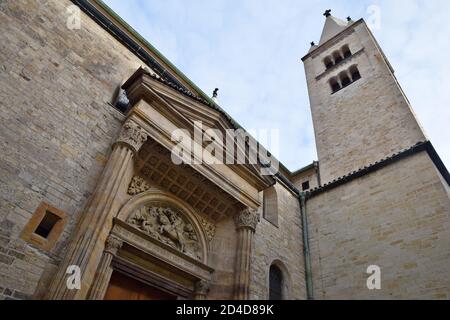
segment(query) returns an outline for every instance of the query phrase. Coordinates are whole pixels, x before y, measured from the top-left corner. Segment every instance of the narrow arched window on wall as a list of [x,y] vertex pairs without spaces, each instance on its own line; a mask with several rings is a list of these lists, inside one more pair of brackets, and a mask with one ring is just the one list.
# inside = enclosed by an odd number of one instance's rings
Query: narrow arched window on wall
[[334,53],[333,51],[333,57],[335,64],[337,64],[343,60],[343,58],[340,52],[339,51],[335,51]]
[[346,45],[342,47],[342,50],[341,48],[344,58],[344,59],[350,57],[352,54],[350,49],[348,45]]
[[268,221],[274,225],[274,226],[278,227],[278,197],[277,192],[274,186],[264,191],[263,196],[263,215],[264,219]]
[[336,77],[332,77],[334,78],[331,78],[329,82],[332,90],[332,93],[334,93],[340,90],[341,88],[341,87]]
[[352,79],[352,81],[355,81],[361,78],[360,72],[359,71],[356,65],[353,66],[349,68],[351,69],[349,69]]
[[348,86],[352,82],[346,71],[339,73],[339,78],[342,85],[342,87],[344,87]]
[[283,300],[283,276],[282,272],[278,266],[274,265],[273,264],[270,268],[269,275],[269,299],[272,300]]
[[326,57],[324,60],[324,62],[326,69],[330,69],[334,64],[331,58],[330,57]]

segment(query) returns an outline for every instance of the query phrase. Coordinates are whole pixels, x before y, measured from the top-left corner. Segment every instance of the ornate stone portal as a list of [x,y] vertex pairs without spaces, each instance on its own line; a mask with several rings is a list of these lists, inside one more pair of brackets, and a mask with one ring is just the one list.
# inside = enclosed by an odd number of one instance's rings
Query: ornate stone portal
[[[181,270],[191,281],[210,280],[214,268],[235,254],[230,244],[212,243],[217,223],[228,220],[235,215],[237,209],[248,206],[253,208],[259,205],[259,192],[274,181],[260,176],[253,166],[177,166],[170,162],[170,151],[175,143],[163,137],[169,137],[175,126],[189,124],[177,107],[198,109],[198,104],[185,103],[172,105],[162,92],[156,92],[158,83],[150,89],[136,80],[136,86],[130,86],[132,81],[124,87],[130,94],[130,101],[133,105],[117,140],[113,145],[113,150],[77,226],[74,237],[47,293],[47,299],[100,299],[104,293],[115,260],[125,259],[121,255],[137,249],[136,257],[157,264],[168,265],[168,269]],[[237,266],[238,281],[236,285],[237,298],[248,296],[248,265],[251,241],[252,228],[238,227],[238,253],[243,264]],[[67,268],[73,265],[79,266],[81,271],[81,290],[71,290],[66,286]],[[201,117],[216,119],[212,125],[228,130],[228,123],[219,122],[206,108]],[[195,294],[199,297],[205,296],[204,284],[197,284]],[[148,274],[158,287],[163,275]],[[211,259],[212,266],[208,265],[208,250],[214,250],[216,259]],[[235,272],[232,267],[227,265],[225,272],[229,276],[224,282]],[[132,79],[142,78],[151,81],[146,75],[137,73]],[[149,204],[147,200],[157,193],[160,198]],[[128,209],[126,201],[130,201],[129,210],[124,214],[120,214],[124,208]],[[119,241],[107,240],[108,235],[116,236]],[[124,247],[116,254],[120,241],[124,242]],[[219,290],[212,286],[212,295]],[[227,249],[217,253],[222,245]],[[190,284],[188,290],[194,290]]]
[[159,241],[172,247],[197,260],[202,261],[202,252],[199,238],[191,222],[178,210],[168,206],[163,207],[159,206],[155,206],[148,204],[135,212],[128,218],[127,223],[137,228]]

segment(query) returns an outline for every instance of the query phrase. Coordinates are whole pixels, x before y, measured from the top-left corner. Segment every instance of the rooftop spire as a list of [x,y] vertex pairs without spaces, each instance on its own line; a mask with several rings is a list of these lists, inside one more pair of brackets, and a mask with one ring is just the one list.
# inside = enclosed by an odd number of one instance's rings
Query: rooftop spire
[[336,35],[346,29],[349,24],[349,22],[344,21],[335,17],[331,15],[331,9],[329,9],[325,11],[324,15],[326,18],[325,24],[323,29],[321,38],[319,44],[319,46],[335,36]]

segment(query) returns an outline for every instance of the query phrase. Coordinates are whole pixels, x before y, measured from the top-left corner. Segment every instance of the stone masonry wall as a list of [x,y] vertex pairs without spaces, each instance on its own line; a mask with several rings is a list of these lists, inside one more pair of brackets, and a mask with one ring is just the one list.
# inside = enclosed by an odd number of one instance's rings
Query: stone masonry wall
[[237,244],[237,235],[236,226],[233,219],[230,217],[219,222],[216,226],[216,234],[210,245],[210,253],[209,264],[214,270],[212,278],[210,291],[208,295],[208,299],[215,300],[228,300],[233,298],[234,282],[234,273],[236,261],[236,257],[235,253]]
[[[124,117],[109,104],[116,88],[143,63],[87,16],[82,14],[81,30],[69,30],[66,26],[68,14],[66,10],[72,3],[66,0],[32,1],[0,1],[0,136],[1,153],[0,168],[0,298],[19,299],[28,298],[33,295],[40,278],[47,282],[59,260],[79,214],[84,206],[101,172]],[[53,252],[44,252],[17,238],[42,200],[70,215],[70,221]]]
[[[450,299],[450,236],[450,199],[448,190],[426,152],[421,152],[386,167],[380,170],[318,195],[307,201],[307,209],[310,225],[310,239],[313,268],[315,299]],[[381,269],[381,290],[368,290],[366,286],[368,275],[366,271],[369,265],[378,265]]]
[[[347,35],[337,42],[331,45],[318,55],[309,57],[305,62],[305,66],[320,167],[321,180],[323,184],[380,160],[426,139],[408,102],[382,54],[368,30],[364,22],[354,27],[354,32]],[[330,79],[349,69],[352,65],[357,65],[362,78],[333,94],[329,83]],[[346,60],[339,65],[322,76],[317,81],[316,77],[323,74],[325,70],[323,59],[345,45],[349,45],[354,57]]]
[[278,200],[278,228],[263,218],[262,207],[260,210],[261,220],[256,229],[252,263],[250,293],[251,299],[268,299],[269,295],[269,271],[270,267],[274,261],[279,261],[283,264],[281,269],[288,285],[290,293],[287,299],[306,299],[303,251],[302,242],[302,229],[298,197],[295,196],[283,186],[278,183],[274,186],[276,191]]
[[295,176],[291,179],[294,186],[300,191],[308,191],[306,190],[302,190],[302,184],[307,181],[309,181],[309,184],[310,188],[308,189],[313,189],[319,186],[318,179],[315,168],[314,168],[302,173]]

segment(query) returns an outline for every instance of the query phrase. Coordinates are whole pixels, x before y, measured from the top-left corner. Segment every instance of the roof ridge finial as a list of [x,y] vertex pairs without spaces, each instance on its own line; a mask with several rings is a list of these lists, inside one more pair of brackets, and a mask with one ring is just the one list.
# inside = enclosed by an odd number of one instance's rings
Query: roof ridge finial
[[215,88],[214,92],[213,90],[212,100],[217,104],[219,103],[218,98],[218,96],[219,88]]
[[331,15],[331,9],[327,9],[323,15],[326,17],[332,16]]

